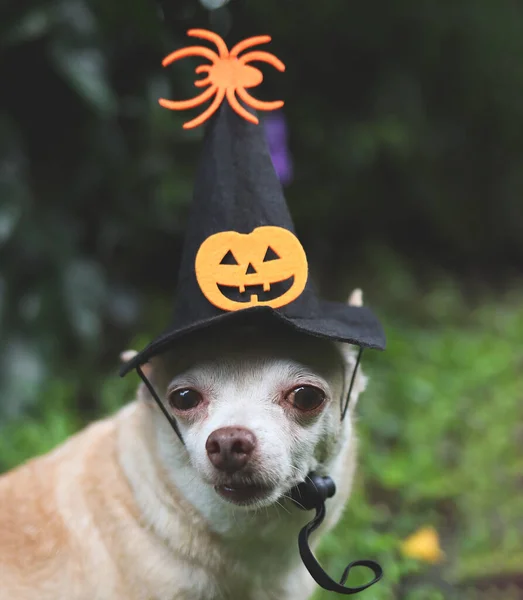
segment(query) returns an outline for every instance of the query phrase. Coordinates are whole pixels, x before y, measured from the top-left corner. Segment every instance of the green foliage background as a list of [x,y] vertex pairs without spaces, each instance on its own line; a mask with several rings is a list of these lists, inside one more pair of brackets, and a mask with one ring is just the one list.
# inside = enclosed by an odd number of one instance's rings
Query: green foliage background
[[[192,61],[162,71],[161,57],[185,43],[184,32],[191,26],[213,27],[231,43],[249,35],[271,32],[272,50],[288,65],[284,77],[267,69],[263,97],[285,99],[295,177],[285,193],[323,296],[344,299],[351,287],[362,286],[370,303],[385,323],[389,340],[388,352],[365,355],[372,382],[359,407],[362,448],[358,486],[340,528],[323,544],[323,560],[337,573],[351,556],[372,556],[384,562],[386,580],[364,593],[366,598],[428,599],[462,597],[517,598],[523,596],[523,504],[520,500],[522,463],[521,352],[523,329],[520,275],[523,256],[523,3],[519,0],[390,1],[232,0],[226,8],[210,13],[194,0],[163,2],[170,25],[166,26],[152,0],[103,1],[99,0],[10,0],[0,5],[0,424],[0,471],[52,447],[90,420],[113,411],[130,399],[137,381],[116,378],[118,352],[127,347],[141,347],[167,320],[202,131],[182,131],[184,116],[158,108],[157,97],[187,98],[194,95]],[[401,557],[399,541],[426,523],[438,528],[447,559],[434,568]]]

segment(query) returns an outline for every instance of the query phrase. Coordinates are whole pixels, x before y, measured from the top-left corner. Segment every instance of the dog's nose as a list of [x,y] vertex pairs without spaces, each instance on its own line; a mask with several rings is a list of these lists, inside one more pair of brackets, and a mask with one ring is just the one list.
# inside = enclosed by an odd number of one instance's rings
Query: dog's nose
[[223,427],[211,433],[206,442],[206,450],[212,464],[218,469],[231,474],[238,471],[244,467],[249,460],[256,445],[256,438],[253,432],[245,428],[239,427]]

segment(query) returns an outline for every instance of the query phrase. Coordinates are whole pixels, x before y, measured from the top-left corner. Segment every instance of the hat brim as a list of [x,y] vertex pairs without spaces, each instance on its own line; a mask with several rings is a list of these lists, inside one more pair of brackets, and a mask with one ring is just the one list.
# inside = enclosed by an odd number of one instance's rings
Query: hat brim
[[269,307],[258,306],[227,313],[196,321],[187,326],[178,328],[172,328],[160,335],[134,357],[123,365],[120,370],[120,375],[124,376],[132,370],[147,362],[153,357],[166,351],[170,345],[194,332],[221,323],[246,319],[251,320],[264,316],[286,325],[299,332],[317,337],[356,345],[365,348],[384,350],[386,345],[385,334],[379,321],[367,307],[350,306],[340,303],[321,300],[319,306],[321,317],[306,318],[302,317],[289,317]]

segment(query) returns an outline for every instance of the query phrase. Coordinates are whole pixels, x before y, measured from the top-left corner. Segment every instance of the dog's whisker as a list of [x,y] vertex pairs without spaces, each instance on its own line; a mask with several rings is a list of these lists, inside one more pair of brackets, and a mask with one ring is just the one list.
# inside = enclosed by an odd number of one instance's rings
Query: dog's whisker
[[305,507],[299,502],[294,498],[285,494],[281,496],[290,501],[297,504],[303,509],[305,509]]
[[[286,513],[291,514],[291,511],[285,507],[282,503],[277,500],[276,503],[279,506],[283,509]],[[281,496],[284,497],[288,497],[286,496]]]

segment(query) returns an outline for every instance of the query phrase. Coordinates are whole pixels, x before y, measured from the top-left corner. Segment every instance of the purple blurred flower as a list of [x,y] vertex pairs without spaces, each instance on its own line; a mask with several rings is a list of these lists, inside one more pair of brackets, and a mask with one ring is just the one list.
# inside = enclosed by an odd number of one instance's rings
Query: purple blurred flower
[[283,186],[287,185],[293,180],[293,168],[292,159],[287,144],[287,125],[282,111],[269,113],[264,119],[264,124],[269,150],[275,170]]

